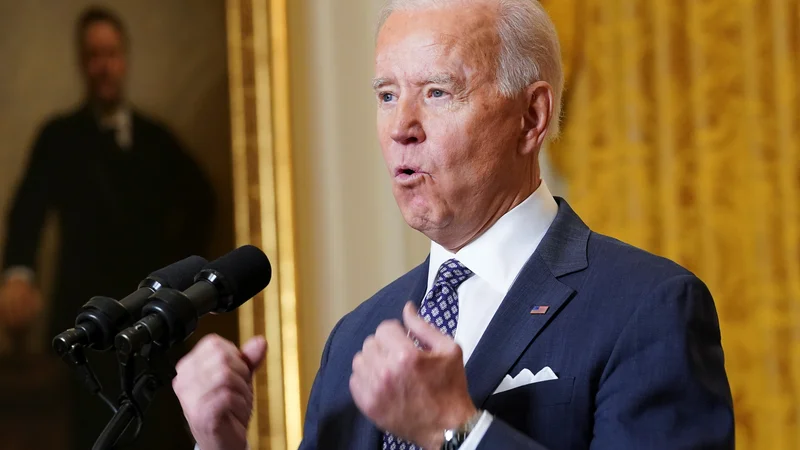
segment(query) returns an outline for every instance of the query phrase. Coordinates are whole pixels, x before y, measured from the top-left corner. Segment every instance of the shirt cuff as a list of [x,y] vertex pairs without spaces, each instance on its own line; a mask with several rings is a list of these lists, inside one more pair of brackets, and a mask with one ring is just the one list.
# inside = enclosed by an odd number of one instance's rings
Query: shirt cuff
[[2,275],[3,280],[21,279],[30,283],[33,283],[35,279],[35,275],[34,271],[30,268],[25,266],[12,266],[5,270]]
[[493,416],[486,411],[483,411],[478,421],[473,429],[469,434],[462,445],[460,446],[459,450],[477,450],[478,446],[489,428],[493,420]]

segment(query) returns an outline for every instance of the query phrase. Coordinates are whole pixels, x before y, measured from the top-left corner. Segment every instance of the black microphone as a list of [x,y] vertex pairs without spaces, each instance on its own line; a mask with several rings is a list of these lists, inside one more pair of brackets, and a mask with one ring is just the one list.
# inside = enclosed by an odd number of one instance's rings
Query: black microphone
[[119,331],[129,326],[142,316],[142,310],[152,294],[164,288],[185,289],[191,286],[195,275],[209,262],[199,256],[191,256],[152,273],[140,283],[137,290],[119,301],[109,297],[97,296],[90,299],[82,308],[75,322],[75,328],[69,329],[55,337],[52,343],[54,349],[61,356],[68,352],[73,345],[79,344],[103,351],[109,350],[114,342],[114,338]]
[[199,317],[209,313],[218,313],[232,311],[264,289],[270,281],[272,272],[270,263],[266,255],[259,249],[251,245],[246,245],[235,250],[205,266],[195,277],[195,283],[182,292],[176,289],[160,289],[150,297],[150,301],[142,310],[142,319],[116,336],[115,345],[117,351],[127,355],[138,350],[153,341],[165,348],[184,340],[195,331]]

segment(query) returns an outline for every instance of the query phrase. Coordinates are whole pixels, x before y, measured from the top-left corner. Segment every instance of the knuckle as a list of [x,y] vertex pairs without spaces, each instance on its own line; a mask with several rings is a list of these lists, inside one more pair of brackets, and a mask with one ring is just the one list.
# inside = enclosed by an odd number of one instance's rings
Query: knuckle
[[369,335],[364,341],[362,348],[363,350],[367,350],[376,346],[376,340],[375,335]]
[[227,342],[221,337],[215,334],[210,337],[209,343],[209,347],[217,353],[222,354],[226,352],[227,348]]
[[203,348],[207,347],[212,348],[215,344],[220,338],[217,334],[210,333],[200,339],[197,344],[196,348]]
[[363,359],[363,355],[362,352],[358,352],[354,357],[352,363],[352,369],[353,373],[359,372],[364,363]]
[[227,367],[229,364],[226,349],[218,347],[213,348],[213,352],[208,355],[208,358],[211,364],[211,365],[222,368],[223,367]]
[[393,373],[388,367],[384,367],[378,370],[377,376],[377,380],[379,385],[382,389],[386,389],[391,385],[393,378]]
[[379,351],[379,345],[376,336],[369,336],[365,341],[362,347],[362,353],[368,355],[376,355]]
[[173,377],[172,384],[173,392],[175,392],[176,396],[181,397],[182,394],[184,389],[184,384],[182,375],[179,372],[178,374],[174,379]]
[[351,374],[349,378],[349,387],[351,391],[351,393],[356,392],[358,389],[358,384],[355,375]]
[[234,379],[236,375],[229,367],[223,366],[218,368],[218,370],[214,371],[211,377],[214,387],[229,387],[234,383]]
[[215,362],[224,362],[227,354],[232,352],[233,345],[228,341],[216,334],[208,335],[203,347],[204,353],[207,357],[213,357]]
[[398,352],[397,357],[398,363],[403,367],[412,366],[416,365],[416,362],[418,358],[418,351],[414,350],[407,349],[403,349]]
[[378,336],[383,336],[400,326],[400,321],[394,319],[384,321],[377,327],[375,335]]
[[176,379],[182,376],[185,370],[188,370],[186,366],[190,364],[194,355],[190,353],[184,357],[179,360],[175,367],[176,372],[177,374]]

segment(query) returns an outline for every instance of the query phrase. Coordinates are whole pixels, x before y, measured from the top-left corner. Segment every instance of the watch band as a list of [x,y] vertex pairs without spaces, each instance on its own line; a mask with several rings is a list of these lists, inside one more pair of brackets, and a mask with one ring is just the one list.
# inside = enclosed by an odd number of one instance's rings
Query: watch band
[[444,437],[441,450],[458,450],[478,423],[483,413],[484,412],[479,410],[466,422],[458,428],[454,429],[448,429],[444,430]]

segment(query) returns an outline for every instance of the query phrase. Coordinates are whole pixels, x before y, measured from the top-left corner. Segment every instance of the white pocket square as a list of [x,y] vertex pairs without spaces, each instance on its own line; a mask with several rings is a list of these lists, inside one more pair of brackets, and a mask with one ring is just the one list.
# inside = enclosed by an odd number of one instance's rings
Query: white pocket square
[[506,375],[493,394],[496,394],[527,385],[540,382],[559,379],[550,367],[546,366],[535,375],[528,369],[523,369],[517,376],[512,378],[510,375]]

